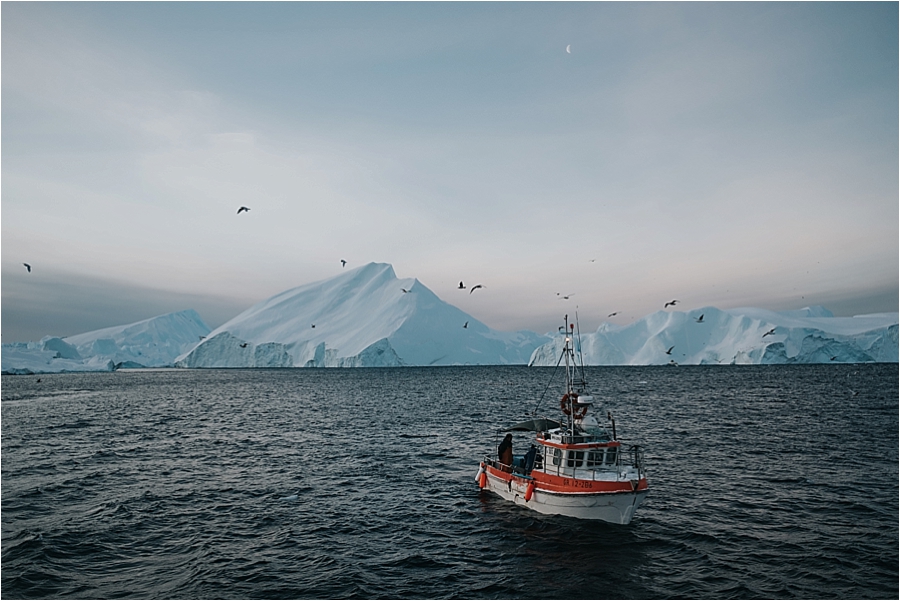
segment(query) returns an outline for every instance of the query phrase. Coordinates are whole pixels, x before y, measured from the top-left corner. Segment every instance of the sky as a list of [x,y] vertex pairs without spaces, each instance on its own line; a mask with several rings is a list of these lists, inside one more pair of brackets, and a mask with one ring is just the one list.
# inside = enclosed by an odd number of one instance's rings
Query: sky
[[[898,311],[898,3],[85,3],[3,2],[0,6],[2,141],[0,289],[3,343],[70,335],[193,307],[214,328],[262,299],[373,261],[391,263],[399,278],[415,277],[443,299],[497,330],[551,331],[576,310],[584,332],[606,321],[625,325],[679,299],[678,309],[756,307],[780,311],[821,304],[839,315]],[[472,294],[456,290],[460,281],[485,286]]]

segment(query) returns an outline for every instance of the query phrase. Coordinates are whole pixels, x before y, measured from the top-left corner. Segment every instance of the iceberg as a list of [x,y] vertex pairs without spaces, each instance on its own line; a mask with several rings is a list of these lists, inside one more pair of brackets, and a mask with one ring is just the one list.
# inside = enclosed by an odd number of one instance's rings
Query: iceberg
[[[865,362],[898,362],[898,313],[883,313],[850,317],[836,317],[824,307],[808,307],[795,311],[777,312],[753,308],[721,310],[711,306],[689,311],[656,312],[625,326],[603,323],[595,332],[576,337],[576,351],[581,353],[585,365],[737,364],[856,363]],[[564,337],[560,334],[534,351],[529,362],[533,366],[555,366],[564,345]]]
[[[371,263],[332,278],[292,288],[259,303],[212,331],[192,309],[67,337],[48,336],[37,342],[2,344],[2,371],[5,375],[163,367],[204,368],[375,367],[451,365],[510,365],[555,366],[565,342],[556,332],[542,336],[530,331],[500,332],[442,300],[415,278],[398,279],[389,263]],[[576,337],[575,347],[587,365],[746,364],[898,362],[898,313],[837,317],[823,307],[808,307],[794,311],[776,312],[749,307],[725,310],[705,307],[689,311],[656,312],[625,326],[603,323],[595,332]]]
[[106,328],[63,338],[48,336],[37,342],[2,344],[2,374],[29,374],[86,371],[110,371],[119,368],[173,367],[176,358],[182,354],[210,332],[209,328],[194,310],[186,310],[156,317],[125,325]]
[[205,340],[199,341],[176,361],[176,366],[190,368],[244,367],[377,367],[406,366],[526,364],[534,349],[550,339],[529,331],[507,333],[494,330],[455,307],[443,301],[415,278],[398,279],[391,264],[371,263],[332,278],[287,290],[257,304],[211,332]]

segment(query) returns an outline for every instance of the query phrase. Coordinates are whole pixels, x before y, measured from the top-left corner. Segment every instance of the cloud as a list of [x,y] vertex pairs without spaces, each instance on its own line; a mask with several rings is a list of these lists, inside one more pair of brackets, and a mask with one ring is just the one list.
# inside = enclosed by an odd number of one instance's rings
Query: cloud
[[68,336],[115,325],[124,325],[175,311],[195,309],[212,329],[250,307],[251,302],[227,297],[179,293],[86,276],[55,272],[48,273],[37,267],[31,274],[13,275],[6,269],[2,279],[2,326],[4,343],[38,340],[47,335]]
[[[703,305],[714,299],[780,304],[796,291],[857,295],[897,285],[897,57],[878,58],[882,35],[858,25],[880,23],[881,10],[835,13],[829,7],[634,5],[365,6],[363,15],[340,5],[12,5],[3,9],[3,251],[13,267],[25,260],[66,273],[185,294],[260,299],[297,285],[334,275],[338,260],[392,262],[399,273],[418,278],[446,298],[459,279],[480,279],[491,293],[461,300],[461,307],[494,327],[511,329],[558,321],[557,291],[577,292],[581,308],[604,315],[621,306],[648,313],[672,292]],[[577,43],[578,52],[566,56],[565,43]]]

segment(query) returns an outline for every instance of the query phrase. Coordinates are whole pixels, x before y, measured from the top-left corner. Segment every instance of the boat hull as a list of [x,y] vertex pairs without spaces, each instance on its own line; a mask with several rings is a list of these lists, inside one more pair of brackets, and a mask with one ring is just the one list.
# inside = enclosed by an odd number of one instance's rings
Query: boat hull
[[[598,520],[611,523],[626,525],[630,523],[636,511],[649,492],[645,479],[637,490],[626,490],[595,492],[555,492],[542,489],[540,482],[486,467],[483,490],[490,491],[509,501],[540,513],[550,515],[560,515],[589,520]],[[528,491],[533,482],[531,496]]]

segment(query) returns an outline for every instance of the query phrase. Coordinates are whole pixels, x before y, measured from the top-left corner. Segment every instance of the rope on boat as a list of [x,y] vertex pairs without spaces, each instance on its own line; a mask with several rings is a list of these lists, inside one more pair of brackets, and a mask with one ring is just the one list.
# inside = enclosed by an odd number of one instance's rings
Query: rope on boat
[[546,387],[539,400],[535,408],[532,413],[532,415],[536,415],[539,407],[546,393],[549,388],[557,369],[558,369],[565,353],[565,350],[561,353],[555,368],[548,382]]

